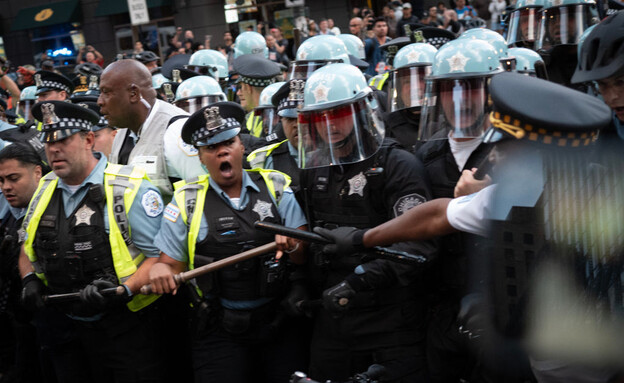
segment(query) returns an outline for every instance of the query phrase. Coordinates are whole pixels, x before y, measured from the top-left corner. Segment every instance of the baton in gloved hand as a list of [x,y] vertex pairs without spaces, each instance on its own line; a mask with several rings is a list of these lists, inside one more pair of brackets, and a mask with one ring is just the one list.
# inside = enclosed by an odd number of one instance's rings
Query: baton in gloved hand
[[[277,245],[274,241],[243,252],[200,267],[192,270],[174,275],[174,279],[177,285],[180,285],[185,282],[200,276],[220,269],[246,260],[257,256],[275,251],[277,249]],[[145,285],[140,289],[141,294],[151,294],[151,285]]]
[[[61,294],[50,295],[42,296],[44,303],[55,303],[66,302],[76,300],[80,298],[81,291],[78,292]],[[101,290],[100,293],[104,296],[123,295],[126,291],[123,286],[119,286],[115,288],[109,288]]]
[[[291,228],[281,225],[261,221],[257,221],[253,224],[256,229],[271,233],[285,236],[309,242],[312,242],[322,244],[331,244],[333,242],[318,234]],[[410,254],[406,252],[377,246],[370,249],[369,250],[374,257],[402,263],[413,264],[425,264],[429,262],[425,256]]]

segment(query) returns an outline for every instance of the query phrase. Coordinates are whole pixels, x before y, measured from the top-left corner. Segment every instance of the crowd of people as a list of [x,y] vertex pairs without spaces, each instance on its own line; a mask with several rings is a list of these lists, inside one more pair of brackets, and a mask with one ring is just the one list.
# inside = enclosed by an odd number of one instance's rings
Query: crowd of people
[[443,3],[426,11],[415,2],[391,1],[376,18],[370,9],[355,9],[344,34],[330,19],[307,20],[299,38],[286,39],[279,28],[258,22],[257,30],[223,34],[223,44],[210,49],[210,39],[197,44],[192,31],[178,28],[163,61],[137,41],[131,56],[108,62],[93,46],[84,46],[71,73],[63,73],[48,59],[12,70],[0,59],[0,86],[6,90],[0,108],[0,382],[478,382],[617,382],[624,378],[621,348],[622,270],[624,100],[624,11],[600,9],[590,0],[516,0],[505,26],[499,23],[505,0],[491,2],[491,30],[480,23],[458,22],[478,18],[474,8],[459,0],[446,10]]

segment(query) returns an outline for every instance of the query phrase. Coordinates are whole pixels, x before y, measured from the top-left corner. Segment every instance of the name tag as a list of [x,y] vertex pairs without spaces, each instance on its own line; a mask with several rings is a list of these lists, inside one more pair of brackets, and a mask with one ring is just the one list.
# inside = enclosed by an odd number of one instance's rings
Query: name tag
[[131,165],[143,168],[149,175],[157,174],[157,164],[158,156],[137,156],[132,159]]

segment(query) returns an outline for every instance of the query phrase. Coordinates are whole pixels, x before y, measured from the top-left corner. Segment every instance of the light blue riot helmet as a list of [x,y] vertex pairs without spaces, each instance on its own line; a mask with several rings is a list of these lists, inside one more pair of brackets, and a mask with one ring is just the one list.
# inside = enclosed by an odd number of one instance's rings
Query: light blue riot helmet
[[538,38],[535,44],[535,51],[547,53],[551,52],[553,48],[561,46],[572,46],[577,45],[581,36],[586,29],[599,22],[596,4],[594,0],[545,0],[544,6],[538,30]]
[[506,41],[504,37],[500,34],[492,30],[483,28],[477,28],[468,30],[461,35],[458,39],[471,39],[482,40],[488,42],[491,46],[495,48],[500,58],[508,57],[508,46]]
[[268,49],[265,38],[261,34],[257,32],[250,31],[246,31],[237,36],[235,40],[234,49],[234,58],[237,58],[243,55],[250,54],[261,55],[268,59]]
[[326,35],[318,35],[305,40],[298,49],[296,55],[296,60],[292,62],[288,71],[288,79],[306,79],[316,70],[330,63],[350,63],[349,56],[349,52],[344,42],[336,36]]
[[298,115],[299,161],[299,168],[309,168],[356,163],[372,156],[380,147],[385,131],[381,110],[372,90],[368,85],[362,72],[356,67],[349,64],[338,63],[327,65],[312,73],[305,83],[304,90],[304,104]]
[[457,139],[481,137],[489,126],[488,116],[490,111],[488,85],[489,78],[495,74],[502,72],[497,51],[492,45],[482,40],[464,38],[449,42],[439,49],[435,56],[432,69],[432,73],[427,82],[424,103],[421,112],[421,117],[419,131],[419,140],[428,140],[453,138]]
[[342,34],[335,36],[338,38],[344,43],[346,47],[349,54],[360,59],[365,59],[366,57],[364,44],[362,40],[356,36],[351,34]]
[[30,86],[25,88],[21,91],[18,105],[16,109],[16,113],[20,116],[27,120],[33,119],[31,112],[32,107],[37,101],[36,86]]
[[210,49],[202,49],[192,54],[187,65],[184,68],[200,74],[201,75],[208,75],[218,80],[226,80],[229,76],[228,62],[225,56],[218,51]]
[[192,114],[198,110],[213,103],[221,101],[226,101],[226,97],[219,84],[214,78],[207,76],[196,76],[188,79],[179,84],[176,91],[174,104],[180,108]]
[[514,10],[510,12],[509,21],[509,26],[507,36],[507,42],[510,47],[522,47],[532,49],[538,36],[538,27],[541,14],[540,11],[544,5],[545,0],[517,0]]
[[[535,77],[536,75],[536,63],[541,62],[543,65],[543,60],[541,56],[533,50],[525,48],[510,48],[508,52],[510,57],[507,59],[502,59],[504,69],[508,71],[515,71],[519,73],[526,74]],[[505,68],[505,60],[513,61],[513,68]]]
[[259,104],[254,110],[254,116],[260,116],[262,120],[263,137],[269,137],[274,131],[279,121],[279,117],[277,116],[276,109],[272,102],[272,97],[286,82],[276,82],[265,87],[262,91],[259,97]]
[[171,81],[170,80],[160,73],[159,73],[152,75],[152,85],[155,90],[159,90],[162,86],[163,83],[167,82]]
[[402,110],[409,108],[415,111],[419,110],[422,105],[425,91],[425,78],[431,74],[431,68],[437,49],[432,45],[425,43],[415,43],[402,47],[396,54],[393,61],[394,67],[390,75],[390,93],[389,97],[390,111]]

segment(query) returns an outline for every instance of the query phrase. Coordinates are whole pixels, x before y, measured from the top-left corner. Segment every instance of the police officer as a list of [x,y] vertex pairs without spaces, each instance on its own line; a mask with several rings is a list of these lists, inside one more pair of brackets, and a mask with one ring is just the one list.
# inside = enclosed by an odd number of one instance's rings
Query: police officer
[[22,119],[26,121],[33,120],[32,116],[31,111],[32,106],[36,103],[37,98],[36,93],[36,86],[30,86],[23,89],[20,94],[20,99],[17,107],[16,112]]
[[[328,228],[345,225],[363,228],[373,226],[400,215],[429,198],[430,194],[421,163],[412,155],[391,141],[383,139],[383,123],[377,102],[362,73],[355,67],[348,64],[330,64],[315,71],[306,81],[304,91],[304,106],[299,112],[299,164],[303,168],[301,186],[304,190],[311,221],[317,226]],[[311,268],[312,281],[317,293],[321,294],[323,304],[316,318],[311,350],[310,378],[322,381],[328,379],[343,381],[374,363],[382,364],[386,369],[385,381],[425,381],[424,336],[425,311],[424,286],[420,286],[422,269],[385,260],[368,260],[363,252],[352,257],[342,253],[326,253],[316,247]],[[402,250],[429,258],[435,254],[435,247],[431,242],[399,244]]]
[[[218,102],[202,109],[193,114],[184,125],[182,136],[186,142],[198,148],[200,159],[209,173],[192,180],[177,183],[174,199],[167,207],[162,226],[154,242],[161,250],[160,261],[149,271],[153,292],[168,293],[178,289],[173,279],[174,274],[234,255],[248,249],[271,241],[273,236],[254,230],[253,221],[282,222],[289,227],[305,229],[306,220],[289,187],[289,178],[282,173],[270,170],[243,170],[242,165],[244,149],[238,136],[244,121],[244,111],[239,105],[229,102]],[[271,382],[286,381],[292,372],[305,367],[304,350],[306,346],[298,335],[298,321],[284,321],[285,317],[278,309],[280,299],[284,298],[287,290],[289,258],[299,263],[303,261],[303,246],[297,241],[278,237],[278,253],[261,256],[197,278],[193,284],[209,309],[195,311],[192,358],[196,381]],[[288,252],[288,257],[282,256],[284,251]]]
[[[509,48],[508,53],[510,58],[513,58],[514,66],[513,71],[535,77],[547,79],[547,75],[545,75],[545,69],[543,60],[540,55],[530,49],[513,47],[515,48]],[[505,59],[500,59],[502,63]]]
[[0,245],[0,317],[3,349],[12,353],[13,359],[7,369],[3,369],[3,374],[14,377],[17,381],[33,382],[41,380],[41,369],[39,363],[32,363],[32,358],[39,355],[35,327],[29,323],[33,318],[31,314],[24,310],[20,304],[21,283],[17,265],[20,251],[17,232],[20,227],[29,202],[35,191],[42,175],[49,170],[33,148],[22,143],[15,143],[4,148],[0,153],[0,183],[2,190],[0,197],[0,233],[3,239]]
[[151,51],[144,51],[134,55],[134,58],[146,66],[147,69],[151,72],[157,68],[159,63],[160,57]]
[[295,59],[291,64],[288,73],[288,79],[306,79],[316,70],[329,63],[350,63],[349,52],[344,42],[337,37],[329,35],[318,35],[307,39],[298,47]]
[[239,87],[237,93],[242,107],[247,113],[245,126],[249,134],[256,137],[265,137],[262,125],[262,120],[261,116],[255,116],[253,110],[259,105],[261,92],[269,85],[275,82],[275,77],[281,73],[280,67],[275,63],[259,55],[247,54],[235,58],[233,65],[233,69],[239,76]]
[[544,4],[544,0],[518,0],[515,5],[509,16],[509,24],[507,36],[507,41],[510,47],[516,47],[533,49],[534,44],[538,37],[538,28],[540,17],[540,10]]
[[98,122],[92,125],[91,130],[94,134],[94,144],[93,151],[100,152],[106,156],[110,155],[114,138],[117,134],[117,130],[115,127],[111,127],[105,117],[100,114],[100,109],[95,101],[85,101],[81,102],[73,102],[80,106],[86,107],[98,114],[99,118]]
[[68,100],[74,88],[72,81],[65,76],[59,73],[43,70],[35,72],[34,78],[35,77],[37,101],[55,100],[60,101]]
[[[43,139],[48,160],[53,171],[41,179],[23,223],[24,230],[19,236],[25,241],[20,255],[19,266],[23,284],[22,298],[26,308],[39,311],[44,308],[43,294],[79,292],[79,299],[54,305],[72,320],[83,350],[71,356],[77,360],[86,357],[89,364],[73,366],[74,360],[60,370],[85,367],[90,373],[89,381],[108,382],[161,381],[164,377],[158,349],[160,332],[158,325],[160,315],[154,306],[148,307],[158,297],[137,295],[139,289],[147,280],[147,270],[156,260],[157,250],[151,242],[158,229],[164,206],[158,190],[148,182],[144,170],[109,163],[101,153],[92,152],[94,137],[90,127],[99,121],[97,114],[85,107],[58,101],[47,101],[36,104],[33,109],[34,116],[43,122]],[[116,289],[114,294],[104,293],[108,289]]]
[[420,117],[420,111],[423,104],[425,92],[425,77],[431,75],[431,66],[437,50],[432,45],[424,43],[414,43],[401,48],[395,56],[393,61],[394,69],[389,73],[390,79],[389,112],[386,118],[386,135],[395,139],[412,152],[418,140],[418,128]]
[[265,38],[260,33],[252,31],[245,31],[237,36],[234,43],[234,59],[235,59],[244,55],[256,55],[268,59],[268,49]]
[[212,77],[219,82],[222,88],[226,87],[229,76],[229,72],[227,58],[218,51],[210,49],[202,49],[192,54],[187,65],[186,64],[185,69],[195,72],[201,75],[207,75]]
[[276,109],[272,103],[272,97],[286,82],[277,82],[268,86],[264,89],[262,91],[259,98],[259,104],[255,107],[253,112],[255,116],[259,116],[262,121],[262,136],[265,137],[266,141],[270,143],[280,141],[284,138],[279,116],[276,113]]
[[301,197],[298,193],[300,189],[299,176],[300,170],[298,166],[298,142],[297,119],[297,111],[302,107],[303,99],[304,80],[291,80],[283,84],[280,88],[272,97],[272,103],[276,108],[283,130],[286,139],[281,141],[258,149],[252,152],[247,158],[251,168],[274,169],[287,174],[292,178],[291,187],[297,196]]

